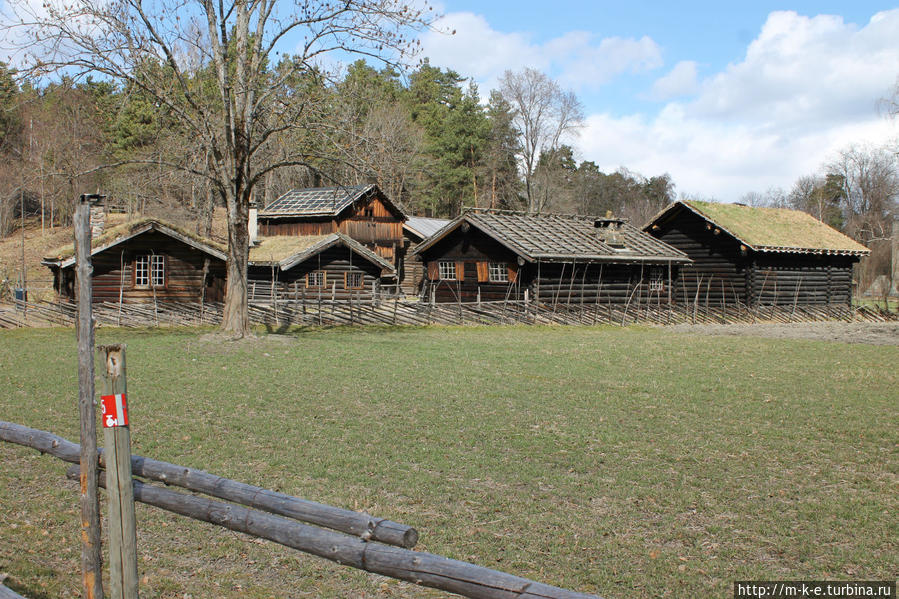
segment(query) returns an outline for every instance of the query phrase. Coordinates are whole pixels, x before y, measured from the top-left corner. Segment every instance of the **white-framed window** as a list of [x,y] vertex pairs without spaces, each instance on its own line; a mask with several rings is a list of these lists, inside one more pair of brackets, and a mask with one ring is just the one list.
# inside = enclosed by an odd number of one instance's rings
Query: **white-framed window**
[[326,276],[325,271],[321,270],[315,270],[317,271],[312,271],[306,274],[306,287],[324,287],[326,283]]
[[153,255],[140,255],[135,258],[134,271],[134,285],[137,287],[165,287],[165,255]]
[[488,280],[491,282],[508,282],[509,280],[507,264],[503,263],[490,262],[488,265]]
[[663,291],[665,287],[664,273],[664,269],[657,267],[650,268],[649,285],[649,291]]
[[346,272],[345,275],[345,289],[362,289],[364,286],[364,282],[363,273],[359,272]]
[[456,265],[454,261],[438,261],[438,274],[440,280],[457,280]]

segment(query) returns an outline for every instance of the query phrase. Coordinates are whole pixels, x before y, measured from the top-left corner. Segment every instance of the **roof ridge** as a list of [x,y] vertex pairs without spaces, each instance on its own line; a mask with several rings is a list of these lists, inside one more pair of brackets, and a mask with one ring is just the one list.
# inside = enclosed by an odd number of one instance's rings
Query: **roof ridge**
[[559,218],[579,220],[615,220],[627,223],[628,219],[621,217],[593,215],[584,215],[568,213],[536,212],[532,212],[521,210],[515,210],[479,207],[466,207],[463,211],[460,216],[464,216],[469,213],[478,214],[490,214],[514,216],[519,216],[535,218]]

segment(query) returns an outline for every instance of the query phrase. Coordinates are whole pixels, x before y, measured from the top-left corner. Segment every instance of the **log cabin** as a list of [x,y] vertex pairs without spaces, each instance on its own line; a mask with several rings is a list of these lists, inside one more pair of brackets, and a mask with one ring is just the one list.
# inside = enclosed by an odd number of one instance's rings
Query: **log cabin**
[[426,266],[424,297],[437,302],[455,302],[517,300],[535,300],[543,304],[568,303],[626,304],[631,301],[667,302],[679,267],[690,262],[685,254],[646,234],[621,219],[471,209],[464,213],[420,244],[412,253],[419,256]]
[[397,273],[402,290],[407,296],[415,296],[420,294],[424,278],[424,265],[418,255],[411,252],[426,239],[435,234],[451,222],[451,220],[426,217],[418,217],[410,216],[403,224],[403,232],[405,240],[404,249],[405,254],[402,271]]
[[[225,246],[157,220],[143,219],[111,228],[92,240],[93,301],[133,303],[159,301],[198,302],[220,302],[224,300],[227,255]],[[392,264],[359,243],[340,233],[313,236],[261,238],[249,251],[248,292],[250,301],[270,301],[274,292],[279,299],[313,297],[324,294],[329,299],[368,299],[379,292],[382,279],[391,280],[396,276]],[[53,271],[55,289],[61,299],[73,300],[75,271],[74,247],[70,245],[57,251],[41,262]]]
[[282,195],[258,212],[258,233],[260,237],[323,235],[340,233],[362,244],[379,256],[392,263],[397,271],[402,271],[403,223],[407,218],[402,209],[388,198],[376,185],[297,189],[289,191]]
[[852,296],[852,266],[870,252],[867,248],[804,212],[778,208],[759,208],[742,205],[695,201],[679,201],[663,209],[645,225],[645,232],[685,253],[693,262],[682,270],[674,290],[677,301],[694,302],[719,306],[738,302],[745,305],[809,305],[850,304]]
[[279,299],[298,300],[313,300],[317,298],[332,300],[368,300],[379,297],[382,281],[395,279],[395,270],[392,264],[360,243],[339,232],[323,235],[308,235],[296,237],[279,236],[260,239],[258,244],[250,249],[250,265],[248,269],[248,292],[250,301],[271,301],[273,292]]
[[[150,219],[141,219],[110,228],[92,239],[91,250],[93,273],[93,301],[134,303],[151,301],[218,302],[224,299],[227,254],[225,246],[182,230],[173,225]],[[70,245],[57,250],[41,261],[53,272],[55,290],[61,299],[73,300],[75,295],[75,269],[74,246]]]

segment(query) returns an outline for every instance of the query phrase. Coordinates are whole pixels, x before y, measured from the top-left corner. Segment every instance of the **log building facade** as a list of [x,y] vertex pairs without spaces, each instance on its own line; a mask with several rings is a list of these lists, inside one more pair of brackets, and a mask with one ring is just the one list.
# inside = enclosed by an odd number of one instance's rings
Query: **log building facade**
[[541,303],[582,303],[623,304],[636,301],[667,302],[680,266],[690,261],[683,253],[649,236],[620,219],[557,215],[538,215],[504,211],[469,210],[417,247],[412,253],[420,257],[426,269],[423,297],[439,302],[460,302],[514,300],[535,300]]
[[773,208],[755,208],[737,204],[723,204],[695,201],[678,201],[660,212],[644,228],[645,232],[685,253],[693,262],[682,270],[674,288],[676,301],[717,306],[738,303],[746,305],[809,305],[850,304],[852,296],[852,266],[870,251],[866,248],[804,212]]
[[[171,225],[153,220],[145,219],[111,228],[92,241],[93,301],[135,303],[155,301],[219,302],[224,300],[227,255],[223,246],[180,230]],[[69,245],[41,262],[53,272],[55,289],[61,298],[75,300],[75,270],[74,247]]]
[[362,244],[379,256],[392,263],[395,269],[402,269],[403,223],[406,219],[405,213],[374,185],[299,189],[289,191],[258,212],[258,233],[261,237],[284,236],[316,236],[340,233]]
[[[191,303],[224,301],[227,254],[223,246],[156,220],[142,220],[114,227],[92,241],[93,302],[143,303],[157,301],[171,301]],[[340,233],[326,235],[265,238],[250,249],[248,271],[248,295],[251,302],[285,299],[321,298],[331,300],[370,299],[379,293],[382,278],[394,278],[393,265],[361,244]],[[75,271],[74,248],[69,246],[42,261],[53,272],[55,289],[61,299],[75,300]]]

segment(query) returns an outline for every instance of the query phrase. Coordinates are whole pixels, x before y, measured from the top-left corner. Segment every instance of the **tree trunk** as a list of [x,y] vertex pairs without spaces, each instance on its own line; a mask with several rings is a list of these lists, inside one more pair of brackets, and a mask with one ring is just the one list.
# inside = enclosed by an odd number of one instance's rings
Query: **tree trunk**
[[234,198],[228,198],[228,252],[225,303],[223,311],[222,330],[242,338],[250,333],[249,325],[247,291],[247,273],[249,246],[248,223],[248,203],[242,194]]

